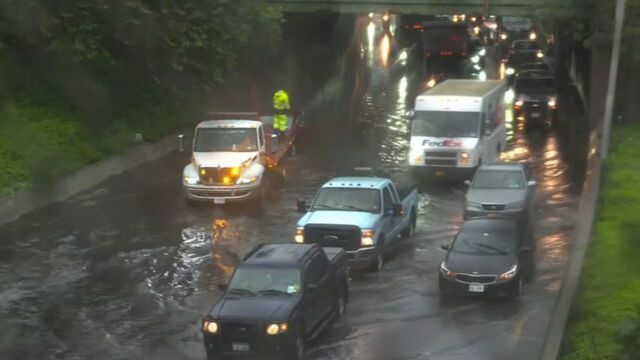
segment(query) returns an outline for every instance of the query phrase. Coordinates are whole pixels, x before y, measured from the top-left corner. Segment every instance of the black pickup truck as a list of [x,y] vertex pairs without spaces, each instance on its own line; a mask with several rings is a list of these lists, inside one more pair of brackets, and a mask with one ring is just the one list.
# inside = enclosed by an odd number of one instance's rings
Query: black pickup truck
[[226,293],[215,303],[203,320],[202,325],[205,347],[208,359],[263,358],[288,359],[302,359],[305,342],[315,337],[334,319],[343,316],[348,300],[349,277],[346,254],[342,248],[323,248],[316,244],[262,244],[250,251],[234,272],[228,285],[223,283],[218,287]]

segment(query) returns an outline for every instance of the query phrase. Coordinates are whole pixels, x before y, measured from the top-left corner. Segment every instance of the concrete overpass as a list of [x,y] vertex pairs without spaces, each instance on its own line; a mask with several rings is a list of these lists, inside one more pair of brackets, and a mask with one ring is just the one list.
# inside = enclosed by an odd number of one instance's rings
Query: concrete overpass
[[359,13],[380,12],[388,10],[396,13],[434,14],[439,15],[464,13],[465,14],[475,13],[482,14],[486,5],[488,9],[488,15],[532,16],[535,10],[535,3],[530,0],[267,0],[267,2],[279,7],[286,12],[303,12],[326,11],[349,13]]

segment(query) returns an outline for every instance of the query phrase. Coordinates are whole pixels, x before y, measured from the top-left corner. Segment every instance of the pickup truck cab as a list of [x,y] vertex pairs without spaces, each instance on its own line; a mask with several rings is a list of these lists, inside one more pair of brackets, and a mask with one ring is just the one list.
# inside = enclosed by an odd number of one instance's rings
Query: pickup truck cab
[[317,336],[332,320],[344,314],[348,300],[349,275],[345,252],[338,248],[323,248],[317,245],[283,244],[262,244],[253,249],[236,268],[228,284],[219,286],[226,294],[215,303],[203,320],[202,325],[205,347],[208,359],[249,358],[301,359],[304,355],[305,342]]
[[298,211],[305,213],[298,222],[294,239],[296,243],[319,244],[323,246],[340,247],[346,250],[351,268],[368,268],[374,271],[380,271],[384,263],[384,257],[390,248],[398,244],[401,238],[411,239],[414,235],[417,216],[418,193],[414,186],[399,188],[390,179],[378,177],[339,177],[330,180],[322,186],[309,206],[302,200],[298,202]]
[[272,132],[273,116],[261,116],[256,113],[210,113],[210,120],[199,123],[196,128],[193,141],[191,162],[183,168],[183,190],[185,199],[189,202],[206,201],[218,204],[256,199],[261,203],[266,197],[272,179],[283,178],[286,174],[284,163],[286,156],[293,150],[295,142],[296,119],[290,116],[287,134],[279,138]]

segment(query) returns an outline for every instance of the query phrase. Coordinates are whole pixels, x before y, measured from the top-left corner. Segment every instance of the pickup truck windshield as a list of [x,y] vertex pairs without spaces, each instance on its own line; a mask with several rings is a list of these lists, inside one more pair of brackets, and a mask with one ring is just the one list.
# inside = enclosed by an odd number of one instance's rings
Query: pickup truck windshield
[[270,268],[238,267],[228,286],[229,293],[240,295],[260,295],[265,296],[292,295],[300,292],[300,272],[298,269],[280,268]]
[[363,212],[379,213],[381,210],[381,204],[380,191],[376,189],[344,188],[323,188],[319,193],[311,209],[315,211],[320,210],[356,211]]
[[472,188],[477,189],[523,189],[525,186],[525,180],[521,171],[494,171],[484,170],[478,172],[472,184]]
[[472,231],[468,231],[462,230],[458,235],[453,245],[452,252],[486,255],[503,255],[513,253],[515,249],[515,240],[516,236],[515,232],[506,230],[496,231],[487,230],[486,232],[476,230]]
[[412,136],[445,137],[468,137],[477,138],[479,133],[480,123],[480,115],[476,112],[460,112],[438,111],[417,111],[413,121]]
[[250,152],[258,150],[256,128],[250,128],[240,129],[238,128],[200,128],[197,132],[195,141],[194,152]]

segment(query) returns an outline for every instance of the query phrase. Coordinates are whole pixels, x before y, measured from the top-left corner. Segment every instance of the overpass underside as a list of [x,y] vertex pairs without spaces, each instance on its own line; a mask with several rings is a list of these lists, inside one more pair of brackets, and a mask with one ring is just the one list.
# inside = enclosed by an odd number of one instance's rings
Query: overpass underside
[[284,12],[304,12],[327,11],[347,13],[364,13],[388,11],[405,14],[433,14],[437,15],[454,14],[483,14],[486,5],[488,15],[507,16],[533,16],[535,2],[530,0],[485,0],[464,0],[347,0],[266,0],[270,3],[281,8]]

